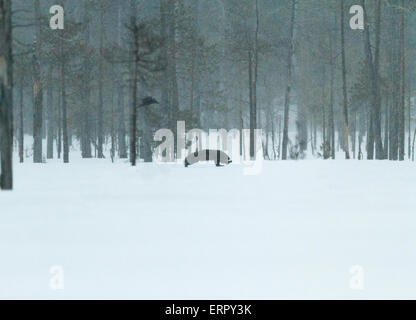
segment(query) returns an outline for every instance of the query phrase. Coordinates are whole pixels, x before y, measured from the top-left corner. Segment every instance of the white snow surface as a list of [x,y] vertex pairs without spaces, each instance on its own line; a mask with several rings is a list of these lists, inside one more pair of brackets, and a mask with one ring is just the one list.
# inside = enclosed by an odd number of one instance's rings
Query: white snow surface
[[[56,159],[40,165],[15,163],[15,191],[0,193],[0,298],[48,299],[321,299],[416,298],[416,164],[411,162],[319,160],[265,162],[259,175],[247,176],[243,174],[244,164],[217,168],[212,164],[194,166],[186,169],[180,164],[139,164],[135,169],[123,160],[83,160],[71,156],[71,164],[65,165]],[[54,291],[49,285],[51,278],[50,268],[57,265],[64,269],[64,289]],[[364,269],[363,290],[352,290],[350,267],[360,265]]]

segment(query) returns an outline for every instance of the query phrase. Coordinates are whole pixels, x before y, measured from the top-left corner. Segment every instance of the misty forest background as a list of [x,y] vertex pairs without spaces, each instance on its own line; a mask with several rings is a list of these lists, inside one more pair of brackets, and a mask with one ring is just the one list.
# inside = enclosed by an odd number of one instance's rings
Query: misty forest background
[[[416,85],[416,0],[190,0],[69,0],[0,0],[0,56],[2,152],[2,187],[11,186],[11,149],[16,150],[20,162],[29,161],[41,163],[55,157],[69,163],[71,151],[80,151],[83,158],[129,159],[134,166],[137,158],[149,162],[153,161],[154,133],[161,128],[170,128],[175,134],[177,121],[185,120],[187,129],[263,129],[263,158],[271,160],[302,159],[308,154],[325,159],[336,158],[414,160]],[[356,3],[365,7],[365,30],[352,30],[349,25],[351,15],[348,10]],[[51,30],[49,8],[57,3],[65,8],[65,30]],[[138,109],[143,97],[152,96],[160,103]],[[254,153],[254,144],[250,142],[250,153]]]

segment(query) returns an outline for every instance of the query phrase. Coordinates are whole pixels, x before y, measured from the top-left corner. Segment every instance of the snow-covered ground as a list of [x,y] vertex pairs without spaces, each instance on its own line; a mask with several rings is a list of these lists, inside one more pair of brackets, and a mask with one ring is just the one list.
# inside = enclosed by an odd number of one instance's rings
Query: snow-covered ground
[[[0,298],[82,298],[212,299],[345,298],[416,298],[416,164],[412,162],[320,160],[265,162],[260,175],[248,176],[243,174],[243,164],[217,168],[211,164],[185,168],[181,165],[140,164],[134,169],[121,160],[113,164],[108,160],[83,160],[72,157],[69,166],[56,161],[40,165],[15,163],[15,191],[0,193]],[[52,266],[63,267],[64,290],[53,290],[50,286]],[[357,264],[364,273],[357,282],[363,284],[363,291],[350,286],[358,274],[349,269]]]

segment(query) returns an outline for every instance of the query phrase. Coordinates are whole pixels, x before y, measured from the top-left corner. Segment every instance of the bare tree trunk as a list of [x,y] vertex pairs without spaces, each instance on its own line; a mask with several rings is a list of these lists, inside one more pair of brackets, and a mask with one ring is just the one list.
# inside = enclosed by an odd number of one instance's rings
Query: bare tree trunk
[[350,159],[349,148],[349,135],[348,112],[348,104],[346,76],[346,65],[345,42],[345,25],[344,21],[345,9],[345,4],[343,1],[341,4],[341,44],[342,66],[343,92],[343,106],[344,128],[344,145],[345,155],[346,159]]
[[19,102],[20,107],[19,114],[19,136],[18,134],[19,140],[19,159],[20,163],[24,163],[24,110],[24,74],[22,73],[20,80],[19,96],[20,104]]
[[200,127],[200,63],[200,58],[199,41],[200,37],[199,0],[193,0],[192,3],[192,29],[192,45],[191,78],[190,101],[190,107],[194,116],[196,117],[198,127]]
[[[327,143],[327,137],[326,133],[327,127],[326,123],[327,121],[326,116],[325,95],[325,91],[326,83],[323,83],[322,88],[322,95],[321,99],[322,109],[322,155],[325,160],[329,158]],[[324,66],[323,71],[323,78],[325,82],[326,80],[326,69]]]
[[[168,16],[167,14],[168,34],[168,66],[169,92],[169,117],[170,127],[176,137],[177,131],[177,124],[179,108],[179,95],[178,91],[177,70],[177,65],[176,58],[177,60],[176,36],[177,32],[176,19],[175,14],[176,0],[168,0],[167,6]],[[176,142],[175,144],[175,151],[178,152]]]
[[276,153],[275,136],[275,121],[273,116],[270,117],[271,127],[271,134],[272,144],[273,156],[273,160],[276,160],[277,156]]
[[[244,139],[243,133],[244,125],[243,112],[241,103],[239,103],[239,115],[238,113],[239,119],[239,124],[240,128],[239,132],[240,140],[239,142],[240,146],[240,155],[241,159],[243,159],[244,151],[245,153],[243,146],[243,137]],[[241,102],[241,99],[240,100]]]
[[36,36],[34,46],[34,54],[32,59],[33,77],[33,96],[34,100],[33,109],[33,137],[34,141],[33,148],[33,159],[34,163],[42,163],[42,128],[43,120],[42,122],[43,108],[43,91],[41,77],[41,69],[39,60],[41,52],[41,34],[40,11],[40,5],[39,0],[35,0],[34,5],[35,16],[36,26]]
[[312,120],[313,122],[313,140],[314,150],[317,150],[317,124],[316,117],[315,113]]
[[[114,88],[116,85],[115,81],[113,81],[113,84],[111,88],[111,129],[110,127],[111,135],[111,144],[110,155],[112,162],[114,162],[115,154],[115,143],[116,139],[115,135],[114,116],[115,118],[114,109]],[[114,75],[114,63],[112,63],[111,66],[111,74]]]
[[122,160],[123,159],[127,158],[126,133],[125,119],[124,102],[124,88],[122,84],[120,84],[118,90],[118,101],[119,111],[118,116],[119,114],[118,135],[118,140],[119,156]]
[[254,138],[255,140],[254,133],[254,117],[253,113],[254,105],[253,97],[254,99],[253,88],[253,66],[252,68],[253,62],[253,55],[250,47],[248,54],[248,68],[249,68],[248,72],[249,78],[248,76],[249,84],[248,82],[249,88],[249,112],[250,134],[250,140],[249,147],[250,151],[249,155],[251,160],[253,160],[255,156],[255,147],[254,145],[255,143]]
[[164,112],[165,118],[164,125],[171,125],[170,121],[170,109],[169,86],[169,60],[168,51],[169,47],[168,28],[168,5],[167,0],[160,0],[160,9],[161,31],[161,36],[163,44],[161,48],[161,54],[163,62],[165,66],[164,70],[162,71],[161,84],[161,107]]
[[285,95],[284,112],[284,126],[283,131],[282,154],[282,160],[287,160],[288,143],[289,137],[288,138],[289,115],[290,99],[292,80],[292,71],[294,48],[294,36],[295,20],[296,4],[296,0],[292,0],[291,16],[290,33],[290,41],[287,60],[287,80],[286,78],[287,83]]
[[53,150],[54,130],[55,119],[53,103],[53,80],[52,82],[53,66],[49,64],[48,72],[48,76],[47,109],[47,159],[53,159]]
[[67,116],[66,93],[65,64],[63,44],[62,37],[60,41],[61,51],[61,98],[62,106],[61,104],[62,112],[62,135],[63,155],[63,159],[64,163],[69,163],[69,141],[68,137]]
[[132,103],[130,107],[130,161],[132,166],[136,166],[137,154],[137,91],[138,73],[139,53],[138,32],[138,28],[136,22],[136,18],[132,16],[131,19],[131,24],[133,29],[134,55],[134,63],[133,82]]
[[390,109],[389,107],[390,101],[388,100],[385,107],[385,112],[384,135],[384,155],[385,159],[388,159],[389,151],[389,119]]
[[327,151],[327,145],[326,126],[326,110],[324,101],[322,101],[322,147],[323,157],[324,159],[328,159],[329,157]]
[[415,128],[413,137],[412,150],[412,161],[415,161],[415,146],[416,134],[416,130]]
[[255,160],[257,155],[256,154],[256,144],[257,142],[255,136],[255,130],[257,127],[257,91],[258,69],[258,44],[259,22],[259,15],[258,0],[255,0],[256,25],[254,44],[254,51],[253,56],[254,60],[252,65],[250,67],[254,67],[253,74],[253,81],[250,81],[250,85],[252,86],[251,93],[252,95],[250,107],[250,156],[251,160]]
[[149,116],[149,111],[147,108],[143,108],[141,114],[143,118],[142,125],[142,133],[143,131],[142,137],[140,142],[141,146],[142,157],[140,158],[143,158],[144,162],[149,163],[153,161],[152,143],[152,139],[151,128],[149,124],[150,121]]
[[[315,149],[314,140],[315,142],[314,133],[314,119],[313,119],[311,119],[310,132],[310,137],[311,149],[312,155],[315,155]],[[312,113],[313,118],[315,117],[314,116]]]
[[266,113],[266,120],[265,118],[266,124],[265,123],[266,130],[266,134],[265,145],[263,148],[264,154],[264,158],[268,160],[270,160],[269,151],[270,125],[270,120],[271,116],[270,111],[270,106],[267,106]]
[[104,136],[103,133],[103,76],[104,78],[103,69],[103,57],[104,51],[103,53],[104,47],[103,49],[104,43],[104,8],[101,1],[100,14],[100,37],[99,44],[100,48],[99,65],[99,76],[98,74],[99,79],[98,94],[99,95],[98,100],[98,111],[97,109],[98,128],[97,126],[98,131],[97,133],[98,137],[97,148],[98,158],[104,158],[103,151]]
[[353,155],[353,159],[356,159],[356,147],[357,123],[357,111],[353,111],[352,119],[353,119],[352,123],[351,134],[351,142]]
[[334,112],[334,72],[335,68],[334,64],[333,43],[333,39],[332,41],[333,36],[331,32],[330,35],[330,49],[331,53],[330,70],[330,95],[329,116],[329,134],[331,158],[335,160],[335,133]]
[[33,114],[33,159],[34,163],[42,163],[42,101],[42,95],[43,97],[42,86],[40,76],[40,65],[37,58],[35,54],[33,57],[33,74],[34,78],[33,87],[33,94],[34,100],[33,107],[34,105]]
[[13,68],[12,45],[11,0],[0,0],[0,144],[0,154],[1,158],[0,167],[1,171],[0,180],[0,189],[7,190],[12,190],[13,186],[13,172],[12,168],[13,158]]
[[[85,53],[83,60],[83,66],[84,72],[82,76],[83,86],[82,98],[83,102],[82,130],[81,142],[82,154],[82,158],[92,158],[92,150],[91,143],[92,139],[91,134],[91,108],[90,104],[91,76],[91,66],[89,54]],[[89,18],[88,11],[87,2],[84,2],[84,11],[83,22],[84,26],[83,43],[86,52],[88,52],[88,48],[90,44],[90,33]]]
[[405,0],[401,0],[401,12],[400,35],[400,42],[401,64],[401,99],[399,113],[399,160],[403,162],[405,155],[405,103],[406,83],[405,54],[406,56],[405,39]]
[[280,161],[281,157],[281,143],[282,127],[282,120],[280,115],[279,114],[278,121],[278,158]]
[[[381,21],[381,0],[376,0],[376,33],[375,56],[373,61],[370,38],[369,27],[365,27],[364,36],[365,44],[366,62],[369,78],[371,82],[372,103],[371,104],[370,121],[367,145],[367,159],[374,159],[374,144],[376,151],[376,159],[383,159],[385,156],[383,149],[381,134],[381,120],[380,103],[381,105],[380,96],[379,81],[380,47]],[[365,0],[362,0],[362,5],[365,9]]]
[[[118,115],[119,119],[118,124],[118,145],[119,157],[122,159],[127,159],[126,132],[125,116],[124,93],[123,78],[121,74],[118,78]],[[118,14],[118,45],[121,49],[122,45],[122,38],[121,34],[122,30],[122,18],[121,14],[122,10],[122,5],[123,4],[119,3]]]
[[396,8],[390,7],[390,22],[389,29],[391,30],[389,39],[391,43],[389,53],[389,60],[391,61],[389,70],[391,75],[390,79],[391,87],[391,97],[389,115],[389,152],[388,156],[390,160],[398,160],[398,112],[399,106],[398,99],[400,88],[400,72],[397,70],[400,69],[399,52],[397,42],[397,34],[399,31],[396,23],[398,16]]
[[409,87],[408,94],[408,158],[410,161],[411,153],[411,91]]
[[[381,0],[376,0],[376,43],[375,47],[374,74],[374,82],[375,90],[374,117],[373,115],[374,123],[374,131],[376,154],[376,159],[380,160],[385,159],[385,153],[383,149],[382,137],[381,128],[381,101],[379,80],[380,66],[380,52],[381,30]],[[367,32],[369,28],[366,28],[366,32]],[[371,53],[371,47],[370,50]]]
[[58,104],[57,109],[58,107],[57,114],[57,120],[56,122],[58,126],[57,133],[57,151],[58,159],[61,159],[62,147],[62,80],[59,86],[59,93]]

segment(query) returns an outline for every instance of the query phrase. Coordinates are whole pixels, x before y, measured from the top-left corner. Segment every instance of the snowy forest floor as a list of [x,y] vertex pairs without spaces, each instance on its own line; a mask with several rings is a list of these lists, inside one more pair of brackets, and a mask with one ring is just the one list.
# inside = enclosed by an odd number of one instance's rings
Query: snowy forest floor
[[[15,163],[15,191],[0,193],[0,298],[70,298],[207,299],[352,298],[416,298],[416,198],[415,194],[416,166],[413,162],[318,160],[265,162],[261,174],[254,176],[244,176],[242,164],[219,168],[211,164],[185,168],[181,165],[140,164],[134,169],[121,160],[113,164],[108,160],[80,160],[73,158],[68,166],[56,161],[41,165]],[[51,266],[62,266],[64,273],[64,290],[52,290],[49,286]],[[361,265],[364,271],[364,290],[352,290],[350,267]]]

